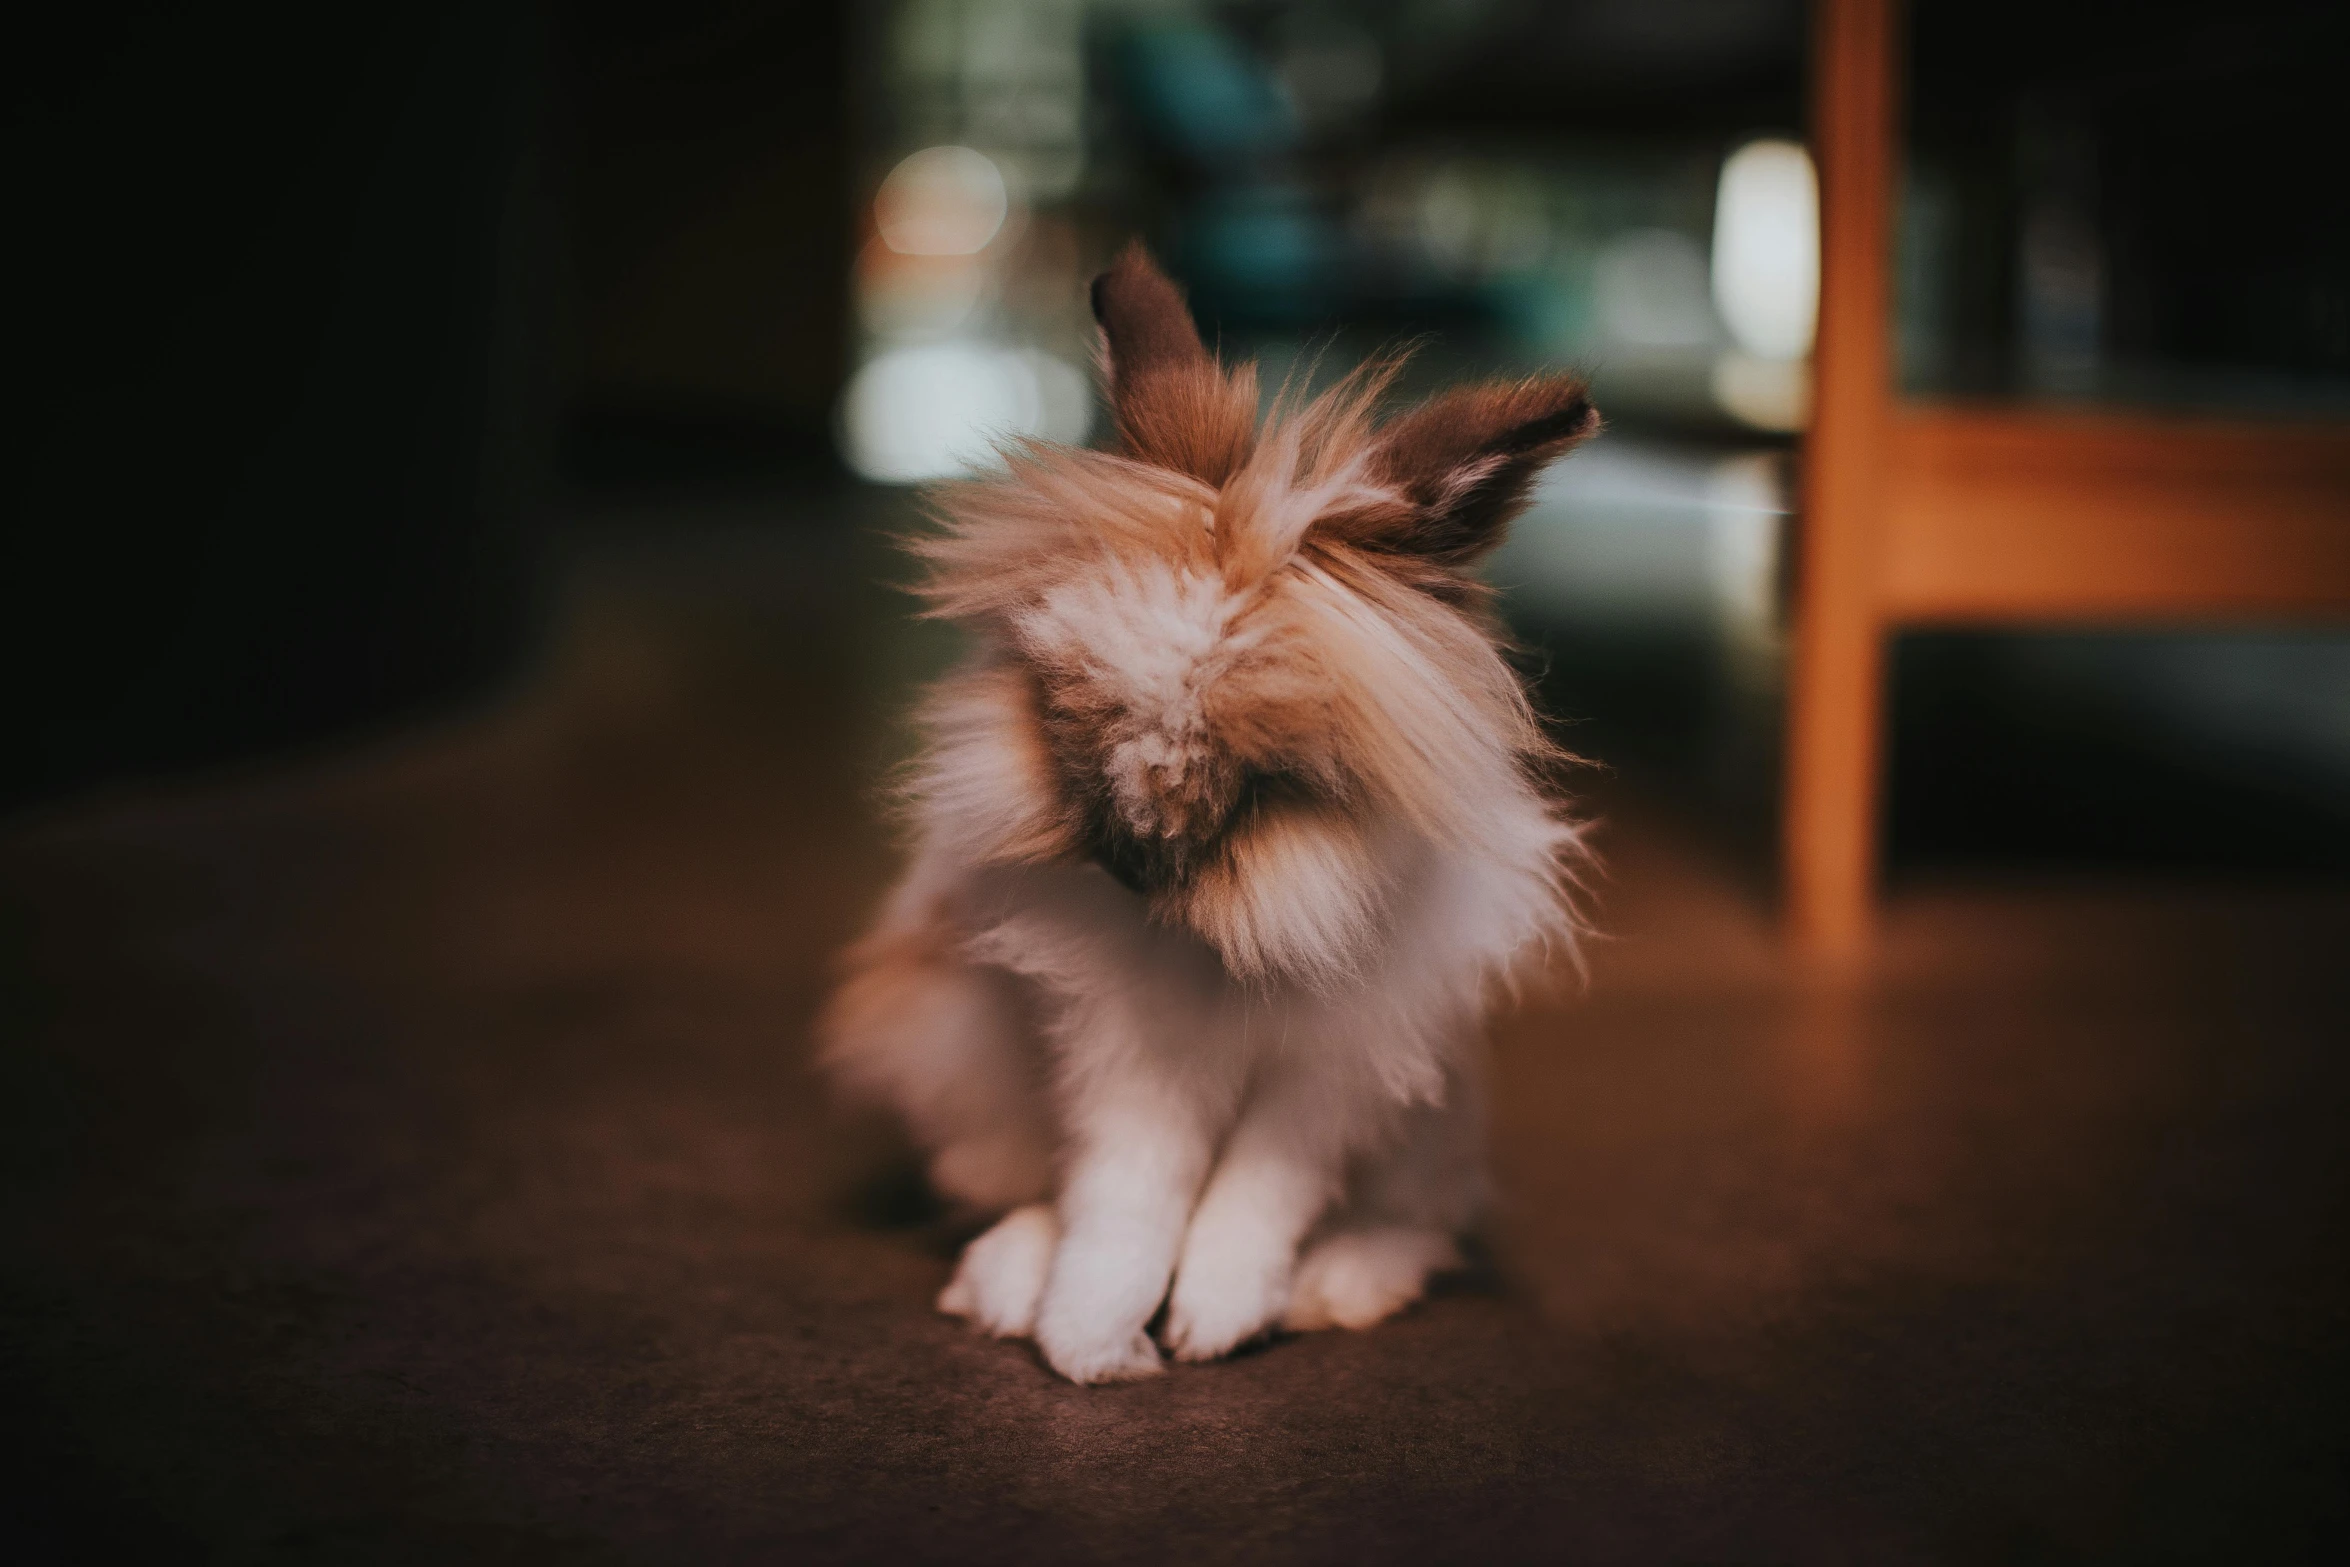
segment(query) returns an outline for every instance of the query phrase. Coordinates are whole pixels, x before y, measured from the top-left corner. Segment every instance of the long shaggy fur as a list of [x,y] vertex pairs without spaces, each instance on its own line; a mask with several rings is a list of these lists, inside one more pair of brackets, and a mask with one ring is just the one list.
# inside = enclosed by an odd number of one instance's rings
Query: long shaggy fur
[[1007,1217],[971,1246],[940,1305],[1002,1335],[1033,1336],[1054,1368],[1079,1382],[1147,1375],[1162,1363],[1146,1327],[1165,1305],[1163,1346],[1181,1358],[1210,1359],[1275,1326],[1367,1325],[1416,1298],[1479,1204],[1477,1028],[1487,995],[1531,955],[1572,940],[1576,828],[1548,788],[1557,758],[1463,568],[1493,545],[1540,467],[1597,427],[1580,383],[1564,377],[1458,391],[1381,425],[1374,414],[1393,369],[1377,365],[1309,401],[1284,397],[1259,429],[1253,368],[1226,374],[1199,344],[1176,291],[1133,250],[1094,289],[1122,451],[1018,445],[997,472],[937,492],[937,531],[920,542],[930,612],[966,626],[975,650],[927,699],[928,745],[907,789],[913,859],[825,1017],[825,1059],[844,1085],[903,1114],[947,1196]]

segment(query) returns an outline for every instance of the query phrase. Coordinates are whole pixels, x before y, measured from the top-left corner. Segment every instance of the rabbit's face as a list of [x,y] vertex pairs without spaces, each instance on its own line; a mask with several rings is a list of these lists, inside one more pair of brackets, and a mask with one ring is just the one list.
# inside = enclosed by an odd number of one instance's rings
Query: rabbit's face
[[[1229,581],[1217,562],[1172,551],[1167,556],[1108,557],[1052,585],[1011,617],[1012,642],[1031,678],[1037,722],[1053,758],[1055,779],[1088,853],[1134,890],[1154,896],[1195,874],[1225,840],[1271,813],[1360,805],[1368,781],[1349,749],[1328,647],[1317,644],[1312,618],[1298,601],[1290,570],[1251,580]],[[1212,515],[1190,525],[1212,530]]]
[[1578,382],[1564,378],[1462,390],[1377,426],[1371,409],[1387,378],[1374,370],[1256,428],[1253,374],[1226,375],[1206,356],[1172,287],[1133,250],[1095,287],[1124,454],[1029,448],[1012,453],[1005,472],[942,492],[944,536],[924,546],[937,569],[928,590],[942,613],[978,624],[1000,655],[970,690],[984,691],[997,753],[971,764],[1004,799],[1001,858],[1089,858],[1149,902],[1154,917],[1194,930],[1240,975],[1319,982],[1351,972],[1369,951],[1399,869],[1416,843],[1475,842],[1487,811],[1547,749],[1464,569],[1495,542],[1541,464],[1589,434],[1597,423]]

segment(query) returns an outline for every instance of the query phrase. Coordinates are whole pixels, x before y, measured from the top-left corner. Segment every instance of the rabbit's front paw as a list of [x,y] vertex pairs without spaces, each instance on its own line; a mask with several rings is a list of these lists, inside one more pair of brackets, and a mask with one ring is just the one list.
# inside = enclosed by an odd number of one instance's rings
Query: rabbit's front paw
[[1158,1374],[1163,1368],[1158,1350],[1143,1328],[1158,1292],[1133,1276],[1120,1258],[1100,1255],[1080,1246],[1074,1257],[1064,1245],[1036,1316],[1034,1337],[1051,1367],[1075,1383],[1088,1384],[1132,1380]]
[[1083,1325],[1069,1324],[1047,1315],[1038,1322],[1036,1340],[1050,1366],[1074,1383],[1091,1384],[1137,1380],[1159,1374],[1164,1369],[1157,1346],[1141,1328],[1106,1333]]
[[970,1320],[974,1325],[997,1337],[1024,1337],[1030,1335],[1060,1237],[1059,1219],[1051,1205],[1039,1203],[1017,1208],[966,1247],[953,1278],[937,1300],[938,1310]]
[[1273,1326],[1289,1299],[1293,1257],[1289,1247],[1245,1232],[1196,1225],[1186,1245],[1172,1293],[1164,1333],[1167,1346],[1180,1360],[1199,1361],[1219,1358]]

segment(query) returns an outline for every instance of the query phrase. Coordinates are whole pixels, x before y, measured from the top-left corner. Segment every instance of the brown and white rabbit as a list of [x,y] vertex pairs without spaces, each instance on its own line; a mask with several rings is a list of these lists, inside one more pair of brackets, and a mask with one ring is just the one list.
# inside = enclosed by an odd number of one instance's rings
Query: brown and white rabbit
[[1055,1370],[1085,1384],[1159,1371],[1151,1321],[1176,1358],[1210,1360],[1272,1328],[1366,1327],[1418,1298],[1482,1200],[1478,1027],[1487,997],[1524,959],[1575,934],[1568,892],[1578,832],[1544,782],[1555,759],[1467,568],[1496,543],[1540,468],[1597,429],[1582,381],[1564,375],[1457,389],[1380,424],[1372,408],[1387,379],[1376,369],[1258,423],[1255,367],[1224,370],[1203,347],[1177,291],[1137,246],[1093,285],[1119,451],[1016,445],[1001,470],[944,487],[935,499],[942,530],[922,543],[931,611],[971,630],[977,651],[928,696],[928,745],[909,786],[913,858],[826,1013],[825,1060],[841,1082],[904,1115],[943,1194],[1004,1217],[968,1247],[938,1306],[1001,1336],[1032,1336]]

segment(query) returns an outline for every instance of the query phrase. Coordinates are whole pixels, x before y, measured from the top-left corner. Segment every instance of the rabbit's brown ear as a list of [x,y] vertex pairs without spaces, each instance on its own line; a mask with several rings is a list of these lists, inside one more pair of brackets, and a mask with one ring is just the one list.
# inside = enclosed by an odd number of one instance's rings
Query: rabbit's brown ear
[[1461,388],[1439,396],[1392,420],[1378,435],[1378,460],[1384,475],[1415,503],[1410,520],[1391,523],[1380,543],[1388,548],[1419,553],[1449,567],[1466,566],[1499,543],[1506,525],[1526,505],[1534,478],[1542,467],[1597,431],[1600,421],[1580,378],[1559,375]]
[[1221,486],[1246,460],[1254,440],[1255,387],[1226,377],[1202,343],[1179,291],[1135,242],[1091,286],[1092,309],[1104,333],[1107,389],[1122,446],[1130,456]]

